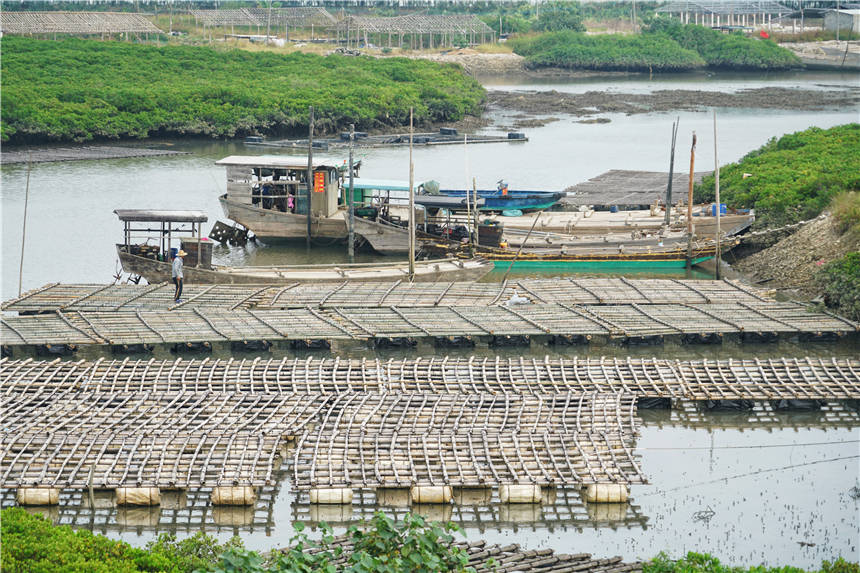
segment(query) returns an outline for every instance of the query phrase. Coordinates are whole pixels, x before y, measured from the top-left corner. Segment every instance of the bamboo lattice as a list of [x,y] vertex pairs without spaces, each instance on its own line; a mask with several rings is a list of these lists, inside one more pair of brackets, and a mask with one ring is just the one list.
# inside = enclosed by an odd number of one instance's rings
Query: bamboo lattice
[[108,12],[41,12],[21,11],[19,12],[1,12],[0,17],[0,27],[4,34],[22,35],[29,34],[103,34],[126,33],[164,33],[141,14]]
[[68,393],[197,393],[347,393],[352,392],[391,393],[516,394],[628,393],[643,397],[700,400],[740,399],[757,400],[799,399],[860,399],[860,360],[848,358],[805,358],[698,360],[591,358],[525,358],[477,357],[463,358],[435,357],[410,359],[285,359],[125,360],[68,361],[0,360],[0,391],[4,397],[15,394],[33,399]]

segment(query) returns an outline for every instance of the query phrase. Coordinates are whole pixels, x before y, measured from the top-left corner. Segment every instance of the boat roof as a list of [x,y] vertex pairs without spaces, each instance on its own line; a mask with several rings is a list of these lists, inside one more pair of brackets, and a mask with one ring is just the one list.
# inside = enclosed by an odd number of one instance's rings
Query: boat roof
[[[254,156],[232,155],[214,162],[218,165],[235,165],[253,167],[276,168],[289,168],[296,169],[307,168],[308,162],[307,156],[267,155]],[[339,167],[345,163],[345,159],[332,156],[317,156],[315,155],[313,159],[313,168],[326,167]]]
[[[353,185],[354,189],[368,189],[388,191],[409,191],[409,181],[363,178],[353,178]],[[413,182],[413,189],[416,189],[424,183],[422,182]],[[345,182],[345,186],[348,187],[348,178]]]
[[121,221],[130,222],[176,222],[180,223],[197,222],[205,222],[209,220],[204,211],[190,210],[157,210],[135,209],[118,209],[113,211]]

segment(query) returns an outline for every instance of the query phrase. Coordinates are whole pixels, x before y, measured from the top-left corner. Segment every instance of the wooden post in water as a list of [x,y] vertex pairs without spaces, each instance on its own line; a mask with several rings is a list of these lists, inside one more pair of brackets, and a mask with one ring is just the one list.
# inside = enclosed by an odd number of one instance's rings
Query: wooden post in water
[[692,211],[694,176],[694,168],[696,144],[697,138],[694,130],[692,140],[690,167],[687,208],[687,231],[688,235],[687,258],[686,265],[687,269],[691,269],[693,230]]
[[414,277],[415,267],[415,220],[414,197],[414,190],[413,186],[414,180],[413,151],[413,108],[410,108],[410,124],[409,147],[409,217],[408,221],[409,239],[409,280],[412,281]]
[[665,223],[667,230],[671,223],[670,219],[672,202],[672,193],[673,175],[675,152],[677,132],[679,124],[679,117],[673,122],[672,131],[670,161],[670,166],[667,190],[665,199],[666,205],[666,210]]
[[721,224],[720,181],[720,174],[717,151],[717,133],[716,110],[713,110],[714,132],[714,154],[715,176],[715,191],[716,213],[716,267],[715,278],[719,280],[721,277],[721,271],[720,267],[721,261]]
[[349,166],[348,215],[348,254],[351,262],[354,262],[354,194],[353,158],[354,156],[354,140],[355,136],[354,129],[354,124],[350,124],[349,162]]
[[309,131],[308,154],[307,189],[307,228],[306,243],[307,249],[310,249],[311,243],[311,200],[313,189],[314,180],[313,163],[313,143],[314,121],[314,109],[312,105],[309,108]]
[[22,293],[22,288],[23,268],[25,248],[27,214],[28,208],[29,188],[29,184],[31,169],[31,157],[28,153],[28,159],[26,180],[25,193],[25,199],[23,219],[21,255],[19,269],[19,275],[18,296],[20,297]]
[[464,154],[466,170],[466,174],[467,186],[465,190],[465,195],[467,211],[467,226],[469,243],[470,247],[472,243],[471,232],[472,225],[471,210],[471,202],[470,193],[468,187],[468,180],[469,170],[468,161],[467,134],[464,134]]

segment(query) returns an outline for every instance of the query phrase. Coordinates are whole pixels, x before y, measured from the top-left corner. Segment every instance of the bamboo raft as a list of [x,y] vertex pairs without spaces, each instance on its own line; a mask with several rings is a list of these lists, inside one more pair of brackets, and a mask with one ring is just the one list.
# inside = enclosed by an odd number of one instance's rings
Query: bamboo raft
[[555,278],[551,279],[524,279],[499,283],[455,282],[413,283],[403,280],[384,282],[349,281],[319,284],[293,283],[282,287],[260,285],[190,284],[184,286],[184,302],[174,303],[174,285],[166,283],[150,285],[49,284],[2,304],[0,309],[22,313],[49,313],[57,311],[74,311],[173,310],[215,307],[223,309],[269,309],[342,307],[425,306],[430,307],[492,305],[503,304],[515,295],[535,303],[596,304],[666,304],[754,303],[771,300],[762,293],[733,281],[654,279],[598,278],[590,279]]
[[490,528],[502,531],[512,528],[524,528],[539,531],[557,527],[600,528],[604,527],[638,529],[646,527],[648,519],[636,504],[594,504],[583,501],[579,488],[555,488],[544,491],[547,503],[515,506],[503,503],[487,489],[462,488],[453,490],[455,504],[440,506],[409,506],[407,496],[397,494],[400,490],[358,490],[354,492],[352,505],[322,505],[310,503],[308,492],[298,492],[292,507],[292,521],[300,521],[313,526],[323,521],[334,527],[348,527],[362,520],[370,520],[378,510],[397,520],[402,520],[407,512],[419,513],[432,520],[451,521],[463,528],[479,529],[482,533]]
[[440,432],[417,435],[409,433],[369,434],[357,430],[328,432],[315,430],[304,434],[298,442],[292,461],[293,487],[299,490],[342,488],[373,488],[427,486],[489,487],[516,484],[548,486],[568,486],[605,483],[625,484],[646,482],[633,453],[634,442],[633,435],[600,433]]
[[372,394],[368,393],[314,394],[281,393],[261,394],[203,392],[120,392],[112,393],[69,391],[63,392],[5,394],[0,401],[0,426],[6,436],[58,433],[71,435],[134,434],[161,434],[167,429],[177,434],[231,435],[235,434],[296,436],[313,426],[315,432],[336,433],[342,428],[368,433],[407,433],[415,435],[443,432],[535,432],[607,432],[636,434],[638,428],[634,395],[588,393],[541,395],[439,394]]
[[492,345],[509,343],[507,337],[522,337],[522,343],[528,344],[529,337],[578,338],[577,342],[586,342],[595,337],[620,340],[689,335],[692,342],[711,335],[733,335],[771,337],[805,335],[810,337],[843,335],[860,331],[860,325],[835,315],[812,311],[797,303],[783,302],[738,303],[721,304],[652,304],[598,305],[537,304],[511,306],[413,307],[343,308],[272,310],[222,310],[213,308],[169,311],[76,312],[0,317],[0,334],[7,347],[27,345],[105,345],[166,344],[296,340],[375,340],[408,339],[410,343],[419,339],[442,340],[448,337],[475,337]]
[[[113,532],[185,532],[193,534],[202,529],[238,531],[245,533],[262,532],[271,536],[275,529],[274,505],[281,489],[276,486],[259,488],[257,500],[253,506],[213,506],[210,502],[210,493],[209,489],[162,491],[159,506],[116,507],[114,491],[95,491],[92,501],[84,489],[64,489],[60,492],[57,506],[41,506],[38,511],[54,522],[77,528],[85,527],[95,532],[105,534]],[[0,508],[16,506],[16,489],[0,489]],[[276,483],[283,480],[277,477]]]
[[785,399],[860,400],[860,359],[810,358],[699,360],[584,358],[557,359],[482,357],[459,358],[435,357],[429,358],[379,360],[330,358],[284,359],[125,360],[68,361],[0,360],[0,391],[4,397],[19,395],[22,400],[80,393],[244,393],[248,395],[276,393],[436,393],[514,395],[565,394],[569,393],[634,394],[638,397],[689,400],[746,400],[765,401]]

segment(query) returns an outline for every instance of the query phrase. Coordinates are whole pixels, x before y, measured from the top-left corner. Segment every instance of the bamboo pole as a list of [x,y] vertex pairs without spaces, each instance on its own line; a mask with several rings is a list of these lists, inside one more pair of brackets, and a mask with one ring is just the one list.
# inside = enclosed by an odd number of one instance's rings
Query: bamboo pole
[[469,245],[472,246],[471,230],[472,226],[471,211],[471,201],[468,186],[469,168],[468,161],[467,134],[464,134],[464,154],[466,173],[466,177],[467,185],[465,195],[467,211],[466,216],[467,214],[466,225],[468,230]]
[[526,244],[531,233],[535,227],[538,220],[544,211],[542,210],[537,213],[537,214],[528,233],[519,248],[515,256],[512,260],[505,273],[503,277],[502,283],[504,284],[515,262],[522,252],[523,249]]
[[472,187],[474,204],[473,204],[475,216],[474,226],[475,240],[475,246],[479,246],[479,233],[478,200],[478,196],[476,186],[476,179],[474,176],[472,179]]
[[720,172],[718,160],[717,137],[717,130],[716,109],[713,110],[714,132],[714,154],[715,176],[715,190],[716,212],[716,268],[715,277],[718,281],[721,277],[721,271],[720,267],[721,261],[721,249],[720,245],[721,241],[721,224],[720,179]]
[[353,174],[354,170],[353,166],[354,154],[354,141],[355,135],[354,128],[354,124],[350,124],[349,169],[348,224],[348,254],[350,262],[354,262],[355,251],[354,246],[354,176]]
[[23,269],[25,249],[26,231],[27,213],[28,209],[29,187],[31,168],[31,157],[28,153],[28,159],[25,190],[25,199],[23,219],[22,230],[22,237],[21,254],[19,268],[19,273],[18,296],[21,297],[22,289]]
[[309,108],[309,131],[308,154],[307,187],[307,215],[306,220],[307,226],[306,245],[309,251],[311,244],[311,203],[314,171],[313,170],[313,143],[314,121],[314,108],[311,104]]
[[412,281],[415,273],[415,220],[414,197],[414,190],[413,186],[414,182],[413,147],[413,134],[414,130],[413,123],[413,108],[410,108],[409,157],[409,217],[408,221],[409,239],[409,280]]
[[687,260],[686,265],[687,269],[691,269],[692,247],[693,234],[692,211],[694,174],[695,152],[697,138],[694,130],[692,137],[692,141],[690,165],[688,193],[687,210],[687,232],[688,236],[687,255]]
[[677,132],[679,124],[679,117],[673,123],[672,130],[670,158],[670,165],[666,196],[665,200],[666,204],[666,209],[665,224],[668,229],[671,223],[672,189],[675,152]]

